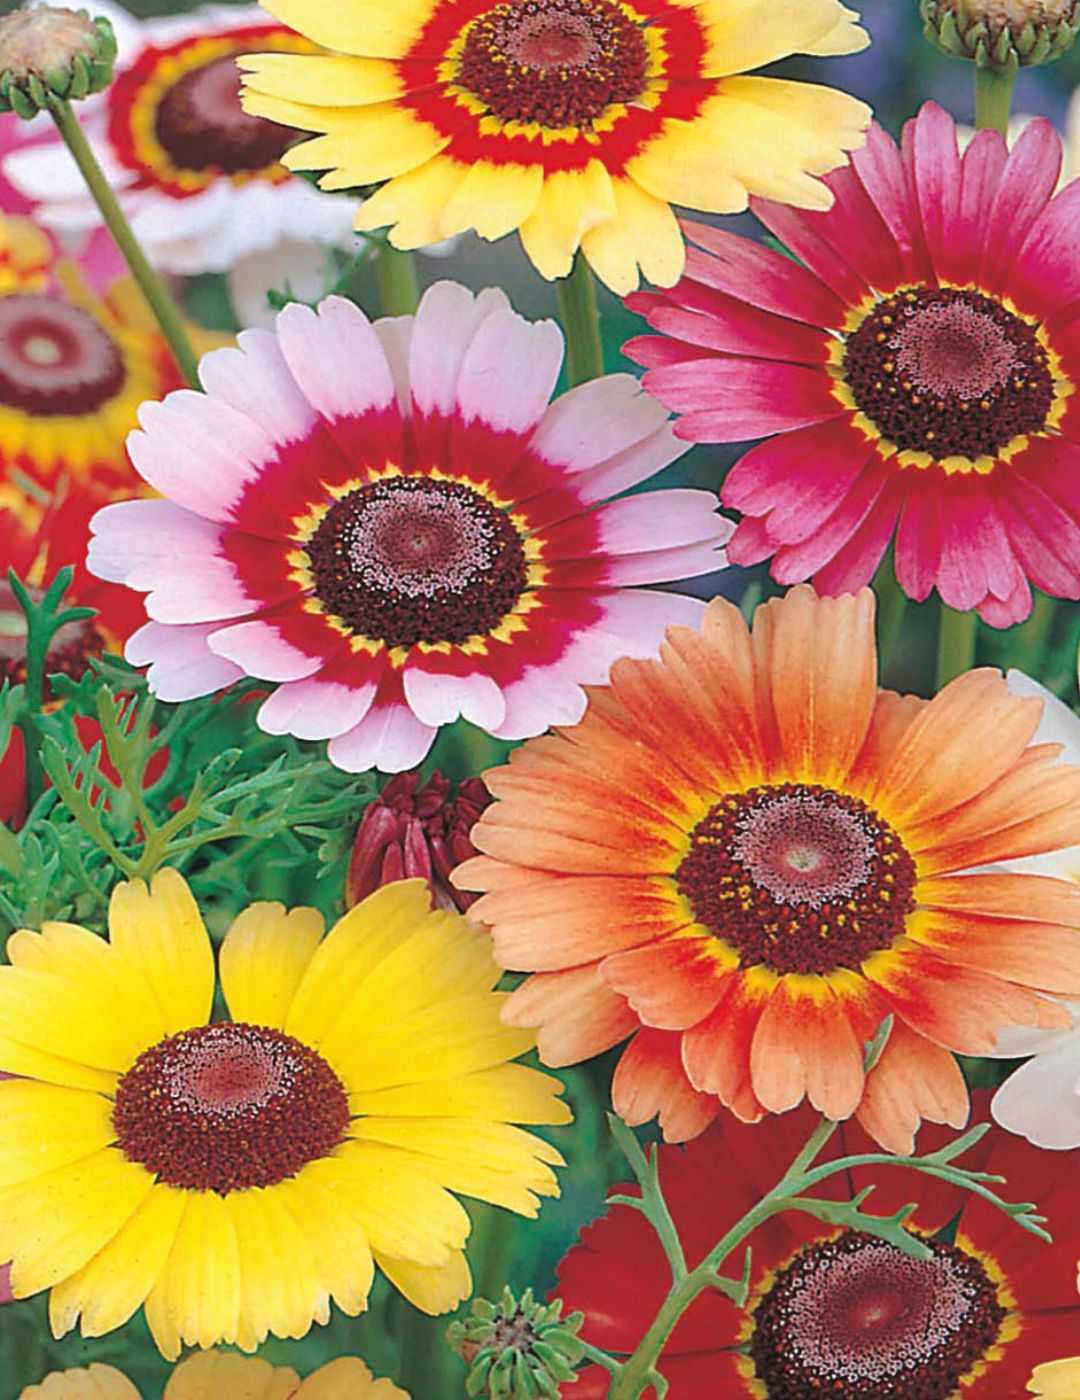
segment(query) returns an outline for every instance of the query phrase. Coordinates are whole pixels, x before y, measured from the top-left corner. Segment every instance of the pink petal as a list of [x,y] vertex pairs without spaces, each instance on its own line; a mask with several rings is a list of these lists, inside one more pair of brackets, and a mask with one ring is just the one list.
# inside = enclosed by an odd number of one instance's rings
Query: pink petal
[[625,342],[622,347],[622,354],[632,362],[647,369],[673,364],[679,364],[689,360],[696,360],[702,358],[700,348],[662,336],[639,335]]
[[780,583],[789,584],[805,581],[825,566],[856,533],[867,518],[885,489],[891,474],[888,466],[875,456],[868,464],[841,504],[820,529],[808,539],[796,545],[783,547],[778,550],[772,566],[773,577]]
[[923,601],[935,587],[940,567],[942,544],[942,487],[940,474],[935,471],[924,473],[909,489],[902,508],[897,534],[895,554],[897,580],[905,594],[916,601]]
[[375,767],[384,772],[402,772],[417,766],[427,754],[438,730],[422,723],[412,712],[405,700],[399,675],[394,673],[383,682],[374,704],[365,718],[356,726],[330,742],[327,753],[330,761],[346,772],[363,772]]
[[887,488],[853,535],[813,577],[814,586],[821,593],[834,596],[846,593],[853,593],[870,584],[883,558],[896,525],[899,506],[898,493],[894,484],[892,489]]
[[714,358],[649,371],[644,378],[645,387],[667,406],[683,414],[674,431],[684,440],[720,442],[744,441],[807,426],[835,417],[843,409],[831,391],[831,380],[823,371],[751,358]]
[[499,432],[521,435],[529,433],[540,421],[552,397],[562,364],[564,345],[562,332],[553,321],[528,322],[508,308],[495,310],[481,322],[465,352],[457,389],[458,410],[465,424],[477,419]]
[[977,132],[962,157],[959,201],[955,210],[953,235],[936,254],[936,264],[940,279],[961,284],[980,281],[987,227],[1007,160],[1007,148],[996,131],[982,130]]
[[932,262],[937,270],[956,239],[955,225],[961,190],[961,169],[955,123],[945,111],[934,103],[926,103],[913,123],[909,123],[904,135],[909,135],[910,155],[907,164],[913,176],[924,236]]
[[914,187],[896,144],[878,124],[874,122],[868,135],[867,144],[852,155],[852,165],[883,220],[900,257],[905,281],[934,283],[933,268],[924,241]]
[[[1048,123],[1040,118],[1027,127],[1008,156],[992,206],[983,223],[983,256],[978,281],[989,290],[1013,294],[1013,278],[1018,272],[1024,286],[1032,269],[1028,260],[1027,243],[1049,212],[1048,205],[1057,186],[1062,160],[1061,141]],[[1065,300],[1060,287],[1052,283],[1036,289],[1035,308],[1062,306]],[[1055,216],[1054,225],[1068,228],[1068,216],[1059,222]],[[1053,261],[1052,237],[1047,253]],[[1069,207],[1075,208],[1076,187]]]
[[214,625],[172,626],[149,622],[132,634],[125,647],[125,657],[134,667],[149,665],[148,680],[151,691],[163,701],[177,703],[202,697],[221,689],[244,677],[244,672],[237,666],[215,655],[207,646],[207,638],[214,629]]
[[839,328],[843,323],[847,307],[814,274],[787,258],[745,238],[690,221],[683,221],[682,227],[688,239],[698,247],[688,247],[685,277],[751,303],[763,310],[820,327]]
[[833,208],[827,212],[799,210],[767,200],[751,199],[750,208],[780,242],[825,283],[842,302],[858,305],[877,281],[868,281],[864,265],[866,259],[887,258],[891,240],[874,207],[851,168],[847,166],[831,173],[825,181],[834,194]]
[[372,657],[369,653],[354,654],[346,648],[311,678],[281,684],[261,706],[258,716],[259,727],[268,733],[278,735],[290,734],[302,740],[321,740],[334,739],[359,725],[371,708],[386,664],[384,652]]
[[431,671],[407,663],[403,675],[404,694],[410,708],[421,723],[435,728],[452,723],[461,718],[489,732],[499,728],[506,718],[506,704],[501,690],[493,679],[479,671],[469,674],[457,674]]
[[444,281],[435,284],[425,292],[416,315],[409,355],[409,374],[413,401],[418,413],[451,416],[455,409],[460,376],[466,354],[482,322],[497,311],[508,312],[509,304],[502,290],[490,288],[476,296],[459,284]]
[[629,307],[644,314],[652,327],[677,340],[721,352],[816,365],[827,362],[830,337],[817,328],[763,311],[740,299],[685,279],[665,294],[639,293],[626,300]]
[[[995,499],[1012,547],[1030,582],[1040,589],[1055,596],[1075,599],[1080,597],[1080,523],[1047,493],[1025,476],[1015,460],[1010,471],[997,486]],[[991,589],[997,597],[1006,597],[1011,590]]]
[[997,628],[1004,629],[1025,621],[1032,611],[1032,594],[1028,582],[1024,579],[1014,593],[1007,600],[999,600],[989,597],[978,606],[977,611],[980,618],[989,625]]

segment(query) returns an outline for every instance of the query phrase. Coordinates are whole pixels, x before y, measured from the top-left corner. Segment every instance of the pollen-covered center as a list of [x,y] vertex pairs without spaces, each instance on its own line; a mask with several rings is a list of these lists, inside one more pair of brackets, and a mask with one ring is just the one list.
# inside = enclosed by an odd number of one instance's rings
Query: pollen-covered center
[[239,1023],[218,1023],[181,1032],[144,1051],[118,1083],[113,1118],[118,1145],[128,1159],[141,1164],[169,1186],[220,1193],[272,1185],[295,1175],[309,1162],[328,1155],[343,1141],[350,1116],[347,1094],[336,1074],[317,1052],[281,1031]]
[[527,586],[528,572],[522,538],[509,516],[480,493],[461,483],[397,476],[365,486],[346,495],[329,510],[306,547],[316,597],[323,606],[356,633],[394,647],[409,647],[419,642],[462,644],[472,637],[492,634],[515,606]]
[[841,370],[857,405],[883,436],[902,450],[928,453],[935,459],[993,456],[1017,436],[1045,430],[1054,400],[1054,382],[1047,351],[1039,339],[1036,326],[1005,308],[994,298],[969,289],[919,287],[904,289],[876,304],[847,342]]
[[0,403],[35,416],[86,415],[101,407],[123,389],[127,370],[120,349],[102,326],[88,312],[57,297],[42,293],[19,293],[0,298]]
[[535,123],[546,128],[588,128],[613,104],[633,103],[647,90],[649,55],[640,25],[615,0],[508,0],[478,18],[468,29],[459,60],[456,82],[503,122]]
[[676,872],[677,887],[691,905],[695,919],[740,952],[744,965],[763,964],[780,973],[826,973],[839,967],[856,968],[873,952],[888,948],[904,932],[905,918],[914,909],[915,865],[897,834],[879,814],[855,797],[815,785],[787,784],[761,787],[724,797],[693,829],[689,850]]
[[753,1311],[753,1333],[749,1348],[757,1376],[771,1400],[818,1400],[825,1395],[874,1400],[944,1400],[959,1393],[959,1383],[996,1342],[1006,1311],[981,1260],[957,1247],[932,1240],[923,1241],[933,1253],[928,1260],[913,1259],[888,1242],[859,1232],[847,1232],[833,1241],[809,1245],[777,1277]]
[[235,61],[238,54],[248,52],[251,45],[244,45],[199,67],[189,70],[172,85],[156,110],[155,137],[179,169],[200,172],[216,170],[231,174],[258,171],[277,163],[295,139],[296,133],[267,119],[244,112],[240,102],[240,75]]

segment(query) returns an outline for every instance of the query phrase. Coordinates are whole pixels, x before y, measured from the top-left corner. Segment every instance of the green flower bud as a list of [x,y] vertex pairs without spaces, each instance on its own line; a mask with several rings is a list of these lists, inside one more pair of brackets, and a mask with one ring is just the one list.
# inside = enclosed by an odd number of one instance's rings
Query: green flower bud
[[562,1301],[544,1304],[534,1300],[532,1289],[527,1289],[518,1301],[507,1287],[498,1303],[475,1299],[469,1316],[450,1325],[447,1335],[451,1345],[469,1365],[466,1395],[497,1400],[557,1400],[561,1385],[574,1382],[584,1349],[577,1335],[584,1318],[579,1312],[562,1319]]
[[919,0],[926,34],[934,45],[951,56],[968,59],[980,66],[999,72],[1016,71],[1019,67],[1047,63],[1059,57],[1071,47],[1080,27],[1080,0]]
[[27,121],[48,108],[54,99],[78,100],[107,87],[112,80],[117,47],[110,21],[103,18],[91,19],[86,11],[43,7],[12,12],[0,19],[0,112],[14,112]]

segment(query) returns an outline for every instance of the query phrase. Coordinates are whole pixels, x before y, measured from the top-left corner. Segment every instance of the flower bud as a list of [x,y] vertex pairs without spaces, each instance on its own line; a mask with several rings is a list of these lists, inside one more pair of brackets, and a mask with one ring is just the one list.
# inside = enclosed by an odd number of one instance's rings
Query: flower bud
[[1080,0],[920,0],[926,35],[938,48],[952,56],[970,59],[980,66],[1003,72],[1052,61],[1070,49],[1080,25]]
[[465,1391],[469,1397],[487,1397],[491,1400],[534,1400],[538,1397],[558,1398],[561,1385],[577,1380],[575,1370],[585,1353],[577,1334],[584,1319],[580,1311],[562,1319],[559,1299],[548,1305],[535,1301],[531,1289],[526,1289],[519,1302],[508,1287],[497,1304],[480,1298],[473,1301],[470,1316],[451,1325],[447,1334],[449,1342],[470,1368]]
[[47,109],[53,99],[81,99],[110,85],[117,48],[111,24],[106,18],[91,19],[87,12],[42,6],[13,12],[0,19],[0,112],[12,112],[28,120]]
[[387,783],[381,795],[367,807],[356,835],[346,883],[346,902],[349,908],[381,886],[400,879],[418,877],[427,879],[436,907],[464,912],[477,896],[452,888],[449,878],[452,869],[477,853],[470,840],[472,827],[491,800],[481,780],[473,777],[461,783],[452,798],[450,782],[438,771],[421,787],[418,772],[397,775]]

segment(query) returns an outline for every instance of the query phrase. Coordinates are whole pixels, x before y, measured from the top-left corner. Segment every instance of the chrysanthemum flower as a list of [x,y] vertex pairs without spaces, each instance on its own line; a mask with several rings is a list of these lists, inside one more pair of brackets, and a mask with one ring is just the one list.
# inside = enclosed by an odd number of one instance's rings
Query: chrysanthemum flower
[[[1047,1216],[1055,1244],[1043,1244],[982,1199],[907,1168],[871,1167],[826,1181],[813,1194],[841,1200],[874,1185],[864,1209],[882,1218],[917,1200],[910,1228],[930,1246],[932,1258],[918,1262],[883,1240],[791,1212],[775,1218],[752,1234],[751,1296],[743,1310],[714,1290],[688,1308],[660,1359],[659,1370],[671,1382],[667,1400],[773,1400],[831,1395],[870,1400],[1018,1400],[1035,1365],[1058,1358],[1075,1345],[1080,1313],[1074,1278],[1080,1231],[1076,1205],[1076,1159],[1050,1156],[1004,1134],[992,1134],[962,1160],[965,1165],[1007,1177],[1006,1198],[1036,1201]],[[799,1112],[750,1129],[726,1117],[685,1151],[660,1147],[660,1181],[692,1268],[776,1182],[815,1126],[812,1115]],[[670,1286],[671,1272],[653,1229],[638,1211],[618,1204],[589,1229],[560,1265],[559,1297],[587,1315],[582,1334],[590,1343],[622,1355],[633,1350],[654,1318]],[[846,1125],[833,1139],[822,1160],[874,1150],[861,1132]],[[600,1400],[608,1394],[609,1375],[593,1366],[574,1387],[575,1400]],[[927,1130],[926,1151],[946,1144],[941,1130]],[[726,1268],[741,1269],[742,1254]]]
[[[632,1125],[658,1114],[668,1140],[693,1138],[727,1105],[746,1121],[791,1109],[805,1097],[834,1120],[857,1113],[869,1132],[892,1151],[907,1151],[921,1117],[963,1126],[969,1097],[952,1052],[983,1054],[1004,1025],[1068,1026],[1072,1018],[1040,992],[1076,993],[1080,983],[1080,889],[1050,877],[962,872],[994,861],[1069,845],[1080,837],[1080,769],[1055,763],[1056,748],[1031,745],[1042,706],[1010,695],[1000,674],[985,669],[962,676],[929,702],[877,689],[872,593],[829,601],[802,587],[758,609],[751,636],[737,609],[720,599],[709,605],[702,633],[671,627],[659,662],[622,661],[613,668],[610,691],[596,693],[580,726],[527,744],[486,779],[497,800],[472,830],[473,843],[485,854],[459,867],[454,882],[487,892],[469,913],[493,927],[496,955],[505,966],[534,973],[512,996],[505,1012],[511,1023],[540,1027],[540,1054],[548,1064],[572,1064],[635,1034],[613,1078],[614,1107]],[[864,1046],[888,1015],[896,1024],[878,1068],[864,1076]]]
[[266,0],[264,8],[335,55],[259,54],[245,59],[245,110],[319,136],[284,155],[289,168],[327,171],[320,183],[329,190],[387,182],[360,210],[356,226],[367,231],[387,224],[395,247],[416,248],[470,228],[491,240],[519,230],[525,251],[544,277],[564,277],[579,246],[600,278],[621,294],[637,287],[639,274],[669,286],[681,273],[686,252],[670,204],[721,213],[745,209],[749,192],[816,209],[828,208],[832,198],[818,177],[842,164],[844,153],[863,143],[870,111],[849,95],[821,86],[741,75],[798,51],[822,56],[855,52],[869,42],[854,13],[835,0],[742,0],[735,6],[700,0],[409,0]]
[[269,1335],[299,1337],[328,1316],[331,1299],[350,1316],[364,1309],[376,1265],[415,1306],[434,1314],[454,1307],[472,1288],[464,1250],[470,1220],[451,1190],[535,1216],[541,1196],[557,1194],[558,1152],[512,1123],[565,1123],[558,1081],[509,1061],[529,1047],[533,1037],[502,1025],[488,938],[453,912],[431,912],[423,881],[387,886],[346,914],[322,940],[322,918],[313,910],[256,904],[236,918],[219,953],[220,987],[233,1020],[209,1023],[215,983],[213,949],[183,878],[163,870],[148,889],[140,880],[118,886],[109,905],[110,943],[73,924],[47,923],[40,934],[21,929],[7,943],[10,966],[0,967],[0,1068],[22,1077],[0,1084],[0,1260],[12,1260],[12,1287],[18,1298],[49,1288],[51,1328],[61,1337],[81,1319],[84,1336],[98,1336],[124,1324],[142,1304],[158,1348],[172,1360],[184,1343],[207,1347],[224,1340],[251,1351]]
[[[408,1400],[407,1394],[388,1380],[375,1380],[367,1366],[357,1358],[345,1357],[328,1363],[301,1381],[295,1370],[227,1352],[206,1352],[191,1356],[175,1368],[166,1385],[163,1400]],[[140,1391],[116,1367],[95,1363],[86,1368],[53,1373],[41,1384],[24,1388],[17,1400],[141,1400]]]
[[[145,251],[160,269],[182,275],[230,270],[246,257],[290,238],[336,242],[348,233],[353,212],[346,202],[322,196],[305,181],[291,178],[279,162],[296,133],[241,111],[236,56],[257,45],[277,51],[311,48],[287,29],[271,24],[257,6],[214,5],[186,14],[141,21],[107,2],[93,7],[113,22],[120,48],[116,79],[106,92],[80,105],[80,116],[87,135]],[[9,154],[3,168],[17,188],[36,203],[36,218],[52,229],[86,234],[100,224],[100,214],[59,138]]]
[[294,304],[280,313],[276,336],[259,330],[241,336],[241,349],[207,355],[200,369],[206,395],[182,392],[144,408],[128,447],[137,469],[168,501],[124,503],[98,514],[89,567],[100,576],[146,592],[151,624],[132,639],[127,655],[135,665],[151,662],[150,686],[165,699],[182,700],[210,692],[245,674],[281,684],[259,712],[264,730],[330,741],[329,758],[344,769],[398,771],[420,763],[440,726],[461,716],[501,737],[519,738],[580,717],[586,704],[581,685],[604,682],[615,657],[654,654],[667,623],[700,617],[699,601],[626,587],[707,573],[725,562],[716,551],[732,529],[707,492],[675,490],[609,501],[680,455],[663,410],[626,374],[599,379],[548,403],[563,361],[563,336],[552,322],[530,324],[514,314],[502,293],[442,283],[428,290],[416,317],[371,322],[348,300],[329,298],[318,313]]
[[952,119],[931,103],[905,129],[901,150],[877,127],[849,167],[828,178],[837,200],[831,212],[801,214],[774,203],[754,203],[758,216],[804,265],[733,234],[692,226],[687,279],[667,295],[641,295],[632,304],[669,338],[641,337],[626,352],[650,368],[644,383],[655,396],[682,415],[675,431],[687,439],[730,443],[774,434],[742,458],[722,485],[722,500],[745,515],[732,543],[732,559],[744,565],[771,557],[774,578],[785,584],[812,578],[820,591],[839,593],[868,583],[895,533],[896,576],[907,595],[922,601],[936,587],[945,603],[1006,627],[1030,612],[1032,584],[1053,596],[1080,597],[1080,352],[1076,316],[1080,270],[1074,235],[1080,211],[1080,184],[1053,196],[1061,165],[1061,141],[1045,121],[1034,122],[1009,153],[997,132],[982,130],[960,158]]

